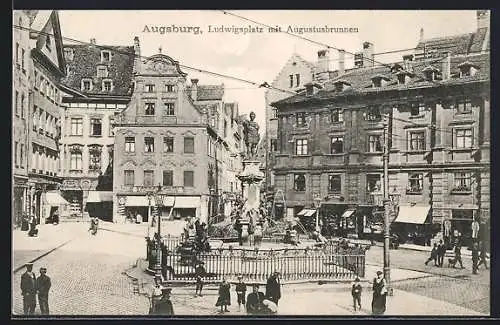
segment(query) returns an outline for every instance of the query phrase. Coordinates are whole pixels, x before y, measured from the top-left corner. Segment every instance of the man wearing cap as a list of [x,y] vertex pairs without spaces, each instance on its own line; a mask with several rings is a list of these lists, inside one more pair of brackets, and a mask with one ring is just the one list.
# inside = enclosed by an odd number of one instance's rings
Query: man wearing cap
[[238,284],[237,282],[236,287],[237,299],[238,307],[240,310],[242,303],[244,307],[246,302],[245,300],[246,294],[246,284],[242,281],[243,278],[240,274],[238,277]]
[[206,274],[206,271],[203,265],[205,263],[201,261],[197,261],[195,267],[196,285],[195,292],[195,296],[202,296],[202,291],[204,283],[203,278]]
[[41,267],[43,268],[40,268],[40,275],[36,280],[36,288],[38,292],[38,299],[40,307],[41,313],[43,315],[48,315],[49,313],[48,296],[51,285],[51,281],[50,277],[46,275],[47,270],[45,267]]
[[162,288],[162,297],[153,307],[151,314],[156,315],[174,315],[174,312],[172,303],[170,299],[171,290],[173,289],[169,288]]
[[253,291],[249,294],[248,295],[246,301],[246,309],[248,314],[260,314],[263,308],[263,302],[265,299],[264,293],[259,291],[259,285],[254,283],[253,287]]
[[36,307],[36,276],[32,271],[33,263],[28,263],[24,266],[26,266],[26,272],[22,274],[21,279],[21,290],[23,298],[23,306],[24,314],[29,315],[33,315]]
[[266,299],[267,299],[273,302],[278,306],[278,302],[281,297],[281,289],[278,277],[279,277],[279,272],[276,271],[271,274],[267,281],[266,288]]

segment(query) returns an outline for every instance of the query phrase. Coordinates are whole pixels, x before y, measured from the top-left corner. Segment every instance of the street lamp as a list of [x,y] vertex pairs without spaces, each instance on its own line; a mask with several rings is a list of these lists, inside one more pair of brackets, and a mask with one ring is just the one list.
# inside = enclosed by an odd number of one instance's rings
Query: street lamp
[[153,193],[154,198],[157,209],[157,219],[158,217],[157,224],[158,227],[157,232],[158,236],[157,237],[157,247],[156,245],[157,253],[157,257],[156,262],[154,268],[156,276],[162,276],[162,263],[161,232],[161,209],[164,204],[163,199],[164,201],[164,195],[160,193],[161,189],[161,184],[159,184],[156,192]]
[[316,194],[314,198],[314,203],[316,210],[316,223],[315,230],[319,233],[320,233],[319,220],[319,211],[321,203],[321,199],[319,194]]
[[154,222],[153,224],[154,219],[151,212],[151,202],[153,198],[153,192],[149,191],[146,194],[148,202],[148,239],[150,236],[150,228],[153,227]]

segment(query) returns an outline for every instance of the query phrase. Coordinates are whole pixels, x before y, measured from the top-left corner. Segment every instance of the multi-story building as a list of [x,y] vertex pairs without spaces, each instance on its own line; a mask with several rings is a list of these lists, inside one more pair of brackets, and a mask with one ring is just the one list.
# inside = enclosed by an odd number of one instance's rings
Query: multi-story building
[[[132,78],[134,70],[135,55],[140,55],[140,47],[138,37],[132,46],[115,46],[97,45],[95,39],[91,39],[89,44],[64,45],[64,53],[67,65],[66,77],[62,81],[61,87],[64,92],[63,102],[67,108],[61,124],[63,132],[61,151],[61,174],[64,178],[61,189],[63,197],[71,203],[72,213],[78,216],[84,216],[98,214],[102,218],[111,218],[112,212],[112,194],[102,195],[103,192],[97,193],[99,182],[106,171],[111,172],[113,157],[114,133],[113,128],[114,112],[123,110],[130,101],[133,89]],[[96,211],[88,203],[105,204],[107,208]],[[112,191],[112,182],[107,190]]]
[[[218,183],[222,186],[226,167],[222,154],[230,147],[220,129],[224,130],[224,119],[220,118],[223,111],[223,86],[208,86],[198,85],[198,80],[192,79],[190,87],[186,83],[187,74],[180,70],[178,62],[167,56],[160,53],[148,58],[136,65],[136,72],[134,76],[134,91],[130,102],[123,111],[115,115],[115,158],[113,164],[114,217],[116,222],[121,222],[128,216],[134,216],[138,212],[148,221],[150,213],[149,206],[155,205],[148,194],[159,189],[167,198],[161,211],[162,216],[168,215],[173,205],[172,214],[174,218],[198,217],[207,223],[210,213],[211,197],[217,196]],[[225,135],[229,135],[229,125]]]
[[12,209],[13,225],[18,226],[21,224],[22,216],[28,213],[28,208],[29,202],[28,198],[29,194],[27,186],[28,176],[28,153],[30,148],[29,135],[29,105],[32,92],[30,85],[31,64],[30,51],[30,37],[29,32],[30,18],[25,11],[17,10],[13,12],[13,44],[12,69],[13,73],[12,94],[12,170],[13,174],[12,185],[13,194],[12,192],[13,204]]
[[[487,225],[490,218],[490,142],[489,41],[487,27],[488,15],[481,11],[478,15],[478,30],[467,37],[458,36],[432,40],[426,51],[431,47],[442,55],[438,58],[405,56],[403,61],[391,65],[365,66],[361,63],[325,84],[323,89],[315,93],[312,85],[308,85],[305,93],[273,103],[278,110],[278,150],[274,171],[276,175],[275,187],[285,192],[288,216],[311,215],[303,208],[313,208],[315,200],[321,201],[321,214],[326,219],[331,215],[335,221],[335,226],[360,235],[369,231],[367,225],[380,222],[379,205],[374,199],[380,198],[383,172],[382,154],[384,142],[384,114],[388,124],[389,166],[389,186],[391,195],[399,198],[399,208],[393,216],[394,228],[404,239],[415,233],[427,237],[435,235],[447,237],[455,230],[470,239],[471,223],[475,218]],[[449,53],[450,46],[456,50]]]
[[29,149],[32,158],[28,161],[29,190],[30,200],[29,212],[42,220],[50,216],[51,208],[58,206],[61,201],[58,192],[54,192],[61,184],[60,170],[59,141],[61,136],[60,127],[61,120],[64,110],[61,100],[60,79],[65,76],[66,71],[58,13],[57,11],[40,11],[35,10],[26,12],[30,18],[30,50],[31,78],[30,87],[32,91],[29,97],[28,106]]

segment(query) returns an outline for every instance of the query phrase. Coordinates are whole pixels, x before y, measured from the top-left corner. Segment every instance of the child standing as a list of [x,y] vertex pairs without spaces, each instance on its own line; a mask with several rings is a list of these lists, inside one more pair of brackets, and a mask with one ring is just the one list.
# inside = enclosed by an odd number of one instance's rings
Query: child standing
[[229,311],[227,307],[227,306],[231,305],[230,300],[230,284],[227,282],[225,278],[223,278],[222,282],[219,287],[219,294],[218,299],[215,305],[221,308],[221,313]]
[[241,308],[241,305],[245,306],[246,300],[245,302],[246,292],[246,284],[243,282],[242,277],[240,274],[238,277],[239,282],[236,285],[237,300],[238,306],[238,310],[242,309]]
[[358,306],[359,311],[361,308],[361,298],[362,288],[359,277],[356,277],[355,281],[352,285],[352,287],[351,294],[352,292],[353,301],[354,311],[356,311]]

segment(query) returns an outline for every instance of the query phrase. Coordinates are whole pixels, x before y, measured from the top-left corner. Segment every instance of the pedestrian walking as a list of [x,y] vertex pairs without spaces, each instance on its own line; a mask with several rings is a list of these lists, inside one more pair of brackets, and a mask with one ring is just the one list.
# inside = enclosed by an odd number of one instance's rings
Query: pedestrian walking
[[438,246],[437,250],[438,262],[438,266],[442,267],[443,265],[444,255],[445,257],[446,251],[446,247],[442,240],[440,240]]
[[279,279],[279,272],[276,271],[271,274],[267,281],[265,298],[273,302],[278,306],[278,302],[281,297],[281,287]]
[[204,283],[203,277],[204,278],[206,274],[206,272],[204,265],[203,267],[204,262],[200,261],[196,265],[195,269],[196,283],[195,296],[202,296],[202,291]]
[[376,277],[373,281],[373,288],[372,311],[372,315],[383,315],[386,310],[386,302],[387,292],[386,281],[383,276],[383,272],[377,270]]
[[47,271],[46,267],[40,267],[40,276],[36,280],[36,287],[38,294],[38,300],[42,316],[43,315],[49,315],[49,308],[48,299],[49,291],[51,287],[51,281],[50,277],[46,275]]
[[21,276],[21,290],[23,298],[23,310],[25,315],[33,315],[35,311],[36,305],[36,276],[33,271],[32,273],[33,263],[25,263],[26,271]]
[[479,243],[475,242],[472,247],[472,272],[473,274],[477,274],[479,258],[479,249],[478,244]]
[[465,268],[462,263],[461,254],[461,249],[460,245],[455,245],[454,250],[455,256],[452,264],[454,269],[456,265],[456,263],[459,263],[462,270],[463,269]]
[[230,285],[226,280],[224,277],[219,287],[218,298],[216,304],[216,306],[221,308],[221,313],[228,312],[229,312],[228,308],[227,307],[231,305],[230,298]]
[[246,301],[246,308],[247,314],[253,315],[262,313],[263,308],[263,301],[265,300],[265,296],[264,293],[259,291],[259,285],[254,283],[253,287],[252,292],[248,294]]
[[172,289],[170,288],[162,288],[162,296],[160,300],[155,303],[150,314],[157,315],[174,315],[174,312],[173,305],[170,298]]
[[238,310],[242,309],[241,308],[241,305],[245,306],[246,302],[246,285],[243,281],[243,278],[240,274],[238,277],[238,281],[239,281],[236,285],[237,300],[238,306]]
[[437,262],[438,254],[438,248],[436,243],[434,243],[433,248],[432,248],[430,257],[426,260],[425,265],[428,265],[429,262],[433,260],[435,266],[438,266]]
[[351,292],[353,299],[353,303],[354,311],[358,310],[357,309],[357,306],[361,311],[361,298],[362,288],[359,277],[356,277],[356,278],[353,284],[352,285]]
[[484,265],[487,270],[488,268],[487,261],[486,246],[484,241],[481,241],[480,243],[480,247],[479,262],[477,266],[479,268],[480,265]]

